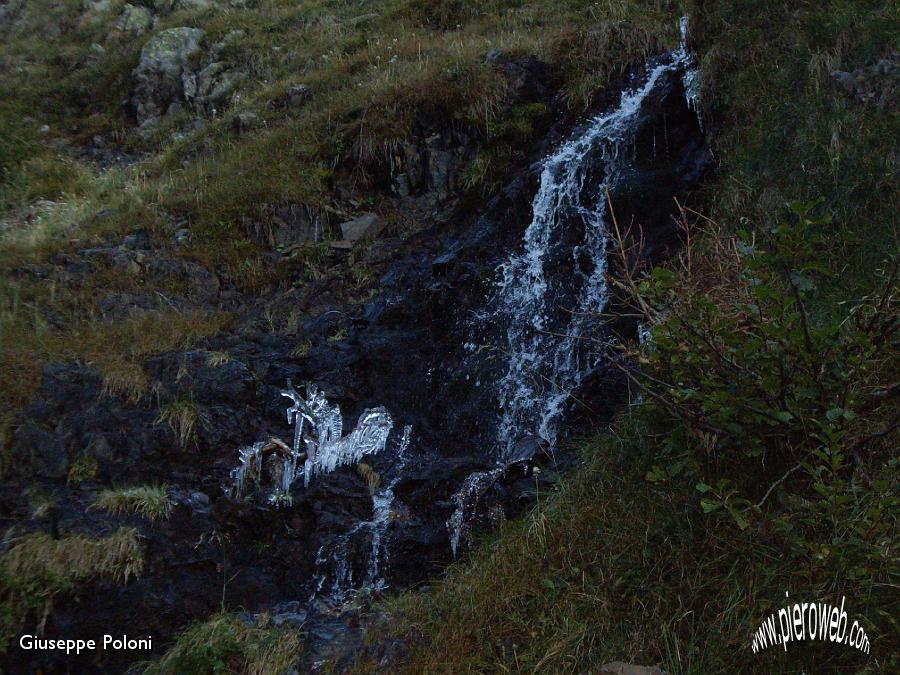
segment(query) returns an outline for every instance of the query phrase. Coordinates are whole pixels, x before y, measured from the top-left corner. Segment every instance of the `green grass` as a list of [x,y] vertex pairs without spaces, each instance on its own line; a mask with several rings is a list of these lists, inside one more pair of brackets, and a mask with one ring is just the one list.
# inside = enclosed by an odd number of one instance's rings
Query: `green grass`
[[137,487],[109,489],[101,492],[94,503],[92,508],[100,509],[115,515],[124,515],[135,514],[143,517],[150,521],[166,520],[170,515],[173,505],[168,496],[165,486],[141,486]]
[[[651,409],[620,419],[613,432],[580,443],[585,466],[564,479],[556,491],[539,496],[538,505],[529,516],[504,524],[499,532],[482,539],[468,559],[453,565],[430,592],[410,591],[382,602],[388,617],[368,640],[402,637],[411,650],[406,660],[397,665],[399,672],[519,672],[570,673],[594,671],[602,664],[617,660],[646,665],[658,664],[669,673],[796,672],[803,665],[811,672],[838,671],[894,672],[897,645],[890,588],[868,587],[866,593],[846,579],[814,575],[802,555],[787,555],[771,532],[738,529],[728,520],[703,514],[692,493],[650,483],[644,479],[667,435],[657,413]],[[774,649],[753,656],[749,643],[761,619],[784,605],[784,592],[801,601],[847,598],[848,613],[861,620],[874,645],[871,657],[849,650],[794,643],[788,655]],[[356,672],[377,672],[375,664],[359,661]]]
[[143,672],[147,675],[166,675],[180,673],[239,673],[243,675],[264,675],[287,672],[297,661],[301,652],[300,634],[294,630],[268,627],[247,626],[238,619],[229,615],[221,614],[187,628],[161,660],[148,664]]
[[[870,290],[869,271],[883,265],[885,254],[898,249],[897,211],[899,204],[895,140],[900,134],[900,120],[893,110],[850,100],[830,84],[830,72],[839,69],[851,71],[897,52],[900,18],[893,3],[878,1],[829,0],[819,3],[759,3],[734,0],[696,7],[695,34],[703,72],[706,107],[719,117],[713,140],[721,164],[719,179],[710,187],[710,201],[715,219],[747,229],[780,221],[786,201],[825,198],[824,207],[835,216],[827,232],[832,247],[822,255],[833,262],[829,300],[859,297]],[[828,302],[818,309],[828,313]]]
[[143,551],[136,530],[122,528],[107,537],[95,539],[84,535],[71,535],[56,539],[44,533],[29,534],[14,540],[10,548],[0,555],[0,651],[5,650],[9,641],[29,616],[39,621],[51,610],[53,599],[58,595],[76,593],[90,582],[101,579],[123,584],[142,574],[144,567]]

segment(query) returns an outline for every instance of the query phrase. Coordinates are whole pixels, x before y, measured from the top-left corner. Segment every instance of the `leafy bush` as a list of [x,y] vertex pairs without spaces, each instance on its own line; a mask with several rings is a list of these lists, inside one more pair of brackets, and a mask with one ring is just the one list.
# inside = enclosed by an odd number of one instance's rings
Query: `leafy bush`
[[809,313],[819,279],[830,274],[817,249],[825,243],[818,231],[829,219],[814,216],[815,203],[791,203],[791,218],[755,241],[746,231],[728,237],[713,223],[701,237],[696,236],[673,268],[656,268],[642,276],[623,244],[619,248],[624,280],[615,282],[625,298],[653,327],[636,363],[624,358],[617,361],[646,398],[674,422],[664,453],[665,464],[656,465],[647,475],[652,482],[693,481],[704,512],[728,514],[740,528],[771,529],[793,555],[808,556],[814,566],[872,583],[900,570],[890,556],[889,545],[898,525],[897,462],[892,456],[899,425],[895,399],[900,392],[894,355],[897,347],[897,260],[884,273],[882,293],[846,304],[845,315],[833,318]]

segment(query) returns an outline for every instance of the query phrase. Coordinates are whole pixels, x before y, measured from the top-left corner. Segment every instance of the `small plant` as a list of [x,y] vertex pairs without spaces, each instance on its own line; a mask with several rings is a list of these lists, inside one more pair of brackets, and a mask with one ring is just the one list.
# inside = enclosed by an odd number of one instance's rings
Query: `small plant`
[[312,343],[309,339],[305,339],[297,344],[291,352],[291,356],[295,358],[305,358],[309,353],[312,347]]
[[93,480],[96,476],[98,468],[98,463],[96,459],[93,455],[83,455],[71,464],[67,479],[67,482],[72,485],[77,485],[81,483]]
[[371,494],[374,494],[381,482],[381,476],[369,464],[360,462],[356,467],[357,474],[365,481]]
[[197,424],[203,422],[203,414],[198,405],[191,401],[176,401],[161,408],[156,421],[157,425],[166,425],[174,435],[182,449],[186,448],[189,443],[196,440]]
[[116,515],[137,514],[151,521],[165,520],[169,517],[173,506],[165,486],[141,486],[139,487],[112,489],[103,491],[94,503],[92,508],[100,509]]
[[343,341],[347,336],[347,330],[344,328],[339,328],[331,335],[327,339],[331,343]]
[[283,492],[279,490],[275,490],[268,498],[268,503],[275,508],[290,508],[293,504],[293,499],[290,493]]

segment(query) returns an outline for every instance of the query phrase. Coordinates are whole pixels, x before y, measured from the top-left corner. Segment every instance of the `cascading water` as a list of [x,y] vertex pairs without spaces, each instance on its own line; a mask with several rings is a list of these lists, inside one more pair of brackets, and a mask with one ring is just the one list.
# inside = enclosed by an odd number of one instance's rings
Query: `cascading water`
[[643,104],[667,76],[680,74],[688,107],[699,111],[699,77],[686,46],[687,19],[681,21],[682,40],[679,48],[648,63],[638,85],[623,92],[618,106],[593,118],[575,135],[542,161],[539,187],[532,204],[532,221],[525,230],[522,250],[513,254],[500,268],[500,277],[488,307],[481,317],[482,323],[509,326],[499,348],[506,358],[505,373],[496,386],[501,409],[496,441],[496,469],[470,475],[454,498],[457,508],[447,523],[454,555],[467,527],[467,516],[482,494],[503,472],[523,436],[535,436],[552,448],[556,443],[562,413],[585,376],[603,357],[605,346],[590,339],[599,314],[609,298],[605,278],[607,266],[608,194],[633,163],[635,143]]
[[[268,502],[274,506],[291,505],[290,488],[300,475],[299,466],[301,460],[305,488],[315,475],[330,473],[340,466],[356,464],[366,455],[381,453],[386,447],[393,421],[387,409],[380,407],[363,411],[354,430],[343,437],[343,421],[339,406],[331,404],[321,390],[308,383],[305,398],[295,390],[289,380],[288,388],[280,393],[292,401],[286,412],[288,423],[294,425],[293,447],[289,447],[276,439],[251,445],[239,450],[239,466],[231,472],[232,483],[227,492],[234,498],[244,498],[253,489],[258,492],[268,487]],[[349,558],[350,546],[356,536],[364,532],[370,536],[371,543],[366,576],[362,587],[377,590],[385,586],[382,569],[387,559],[385,540],[394,502],[394,488],[402,475],[412,428],[406,425],[396,446],[392,480],[382,489],[372,493],[372,519],[358,523],[320,548],[317,555],[314,598],[323,588],[330,577],[332,582],[328,595],[335,601],[341,601],[354,588],[353,569]],[[271,467],[266,475],[267,464]]]
[[[406,454],[410,441],[411,427],[406,426],[398,443],[396,453],[396,463],[393,467],[393,477],[383,488],[372,493],[372,519],[358,523],[349,531],[333,538],[319,549],[316,559],[316,569],[314,597],[326,590],[330,601],[337,603],[343,602],[351,592],[362,589],[373,590],[383,590],[386,586],[382,571],[389,557],[386,543],[387,529],[390,523],[394,501],[394,488],[402,476],[407,459]],[[351,543],[361,533],[367,533],[371,541],[365,579],[361,584],[354,585],[354,572],[351,558]],[[326,585],[330,578],[332,584]]]

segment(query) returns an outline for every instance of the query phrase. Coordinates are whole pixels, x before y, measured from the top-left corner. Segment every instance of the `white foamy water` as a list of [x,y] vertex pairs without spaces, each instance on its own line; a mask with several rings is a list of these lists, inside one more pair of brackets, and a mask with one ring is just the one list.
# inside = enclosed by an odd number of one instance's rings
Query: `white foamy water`
[[[491,309],[484,313],[483,320],[508,327],[500,347],[505,355],[505,373],[496,385],[500,408],[497,432],[497,469],[470,475],[454,498],[458,508],[447,522],[454,554],[466,528],[466,511],[502,472],[520,439],[532,434],[554,448],[563,412],[582,380],[603,356],[603,346],[592,342],[593,319],[605,308],[609,294],[605,280],[609,231],[607,195],[634,160],[634,148],[642,105],[666,76],[680,71],[688,107],[699,112],[699,78],[686,47],[687,18],[681,21],[681,46],[662,58],[651,60],[637,86],[623,91],[617,107],[596,116],[541,162],[539,187],[532,203],[532,219],[525,231],[522,246],[501,267]],[[563,265],[572,273],[554,274]]]

